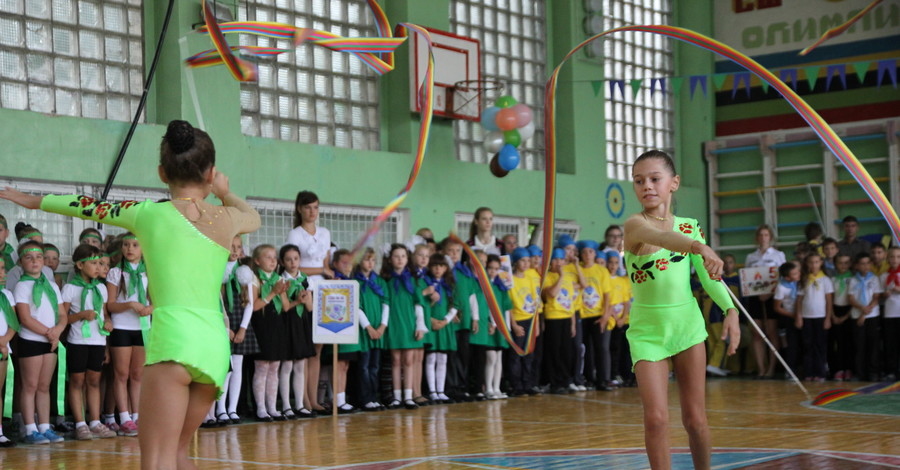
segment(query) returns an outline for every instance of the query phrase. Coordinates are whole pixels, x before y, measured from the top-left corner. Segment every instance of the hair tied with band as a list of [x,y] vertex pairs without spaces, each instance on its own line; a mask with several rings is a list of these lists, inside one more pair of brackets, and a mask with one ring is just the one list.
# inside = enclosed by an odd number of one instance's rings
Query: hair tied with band
[[172,151],[176,154],[180,154],[189,150],[194,146],[195,134],[193,126],[186,121],[180,120],[174,120],[169,123],[165,137]]

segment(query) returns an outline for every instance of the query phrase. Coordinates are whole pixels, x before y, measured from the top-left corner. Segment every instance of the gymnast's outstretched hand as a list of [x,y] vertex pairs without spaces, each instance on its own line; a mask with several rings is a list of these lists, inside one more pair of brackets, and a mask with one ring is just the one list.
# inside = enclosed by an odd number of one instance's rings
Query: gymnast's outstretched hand
[[28,209],[39,209],[42,200],[42,196],[32,195],[21,192],[11,187],[7,186],[6,188],[0,191],[0,199],[5,199]]
[[727,310],[723,325],[722,341],[728,340],[728,345],[727,354],[730,356],[735,354],[738,348],[740,341],[739,313],[733,308]]

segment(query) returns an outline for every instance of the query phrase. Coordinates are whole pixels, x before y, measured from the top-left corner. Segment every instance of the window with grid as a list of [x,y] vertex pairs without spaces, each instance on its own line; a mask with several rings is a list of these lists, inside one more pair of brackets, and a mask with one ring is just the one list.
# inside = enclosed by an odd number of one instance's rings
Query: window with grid
[[[499,216],[495,215],[492,230],[495,236],[499,239],[508,234],[512,234],[517,236],[519,246],[527,246],[530,242],[535,231],[539,229],[542,219],[535,219]],[[464,240],[468,240],[471,224],[475,214],[469,213],[457,213],[455,217],[457,234]],[[562,234],[568,234],[577,240],[580,228],[578,224],[570,220],[563,221],[557,220],[555,224],[555,240]]]
[[[322,204],[320,208],[318,224],[331,232],[332,242],[340,248],[350,249],[370,226],[375,217],[380,213],[380,209],[359,207],[333,206]],[[259,212],[261,219],[261,226],[259,230],[249,235],[245,248],[248,254],[253,247],[265,243],[279,247],[283,245],[289,232],[293,229],[293,213],[294,205],[292,201],[251,200],[247,201]],[[379,232],[368,244],[379,252],[383,244],[400,242],[402,238],[401,227],[404,214],[398,211],[394,213],[383,223]]]
[[0,0],[0,107],[71,116],[130,121],[137,109],[143,86],[142,0]]
[[[642,79],[643,85],[636,96],[627,85],[624,93],[607,91],[605,107],[607,150],[607,174],[610,179],[631,180],[631,168],[636,157],[647,150],[658,149],[674,155],[674,108],[671,93],[650,92],[651,78],[669,78],[674,74],[673,51],[670,40],[660,35],[629,31],[608,36],[605,40],[605,52],[604,67],[607,78],[611,80],[623,80]],[[667,25],[671,23],[671,0],[658,0],[643,2],[626,2],[611,0],[603,0],[604,30],[626,25],[641,24]]]
[[[520,145],[521,169],[540,170],[544,168],[543,106],[546,60],[545,0],[450,0],[450,15],[452,30],[456,34],[473,37],[481,41],[483,61],[482,78],[501,81],[505,87],[503,94],[511,96],[532,108],[536,130],[534,135]],[[454,120],[457,155],[460,160],[469,162],[488,163],[493,156],[488,154],[483,145],[486,133],[479,123],[465,120]]]
[[[259,82],[241,84],[241,126],[244,134],[284,140],[348,148],[372,150],[379,150],[378,84],[377,75],[353,55],[305,44],[291,52],[278,55],[276,59],[259,61]],[[241,21],[272,21],[323,30],[346,37],[374,37],[378,34],[365,0],[246,0],[237,10]],[[251,35],[240,35],[240,44],[294,49],[289,42]]]

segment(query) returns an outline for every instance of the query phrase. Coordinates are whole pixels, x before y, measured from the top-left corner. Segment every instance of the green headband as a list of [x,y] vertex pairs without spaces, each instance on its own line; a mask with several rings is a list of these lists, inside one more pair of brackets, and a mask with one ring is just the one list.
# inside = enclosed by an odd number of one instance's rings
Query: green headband
[[88,238],[94,238],[98,240],[102,241],[102,237],[92,232],[91,232],[84,234],[80,239],[80,241],[85,239]]
[[123,240],[137,240],[137,237],[134,235],[127,235],[120,238]]
[[91,256],[75,261],[78,262],[84,262],[94,260],[100,260],[101,258],[101,256],[95,255],[96,256]]
[[38,236],[42,236],[42,233],[37,231],[35,231],[21,237],[21,239],[30,239],[31,237]]
[[59,254],[61,252],[55,247],[47,247],[43,249],[44,252],[51,251],[53,251]]
[[30,252],[39,252],[43,254],[44,250],[42,248],[38,248],[32,247],[34,248],[26,248],[22,250],[22,254]]

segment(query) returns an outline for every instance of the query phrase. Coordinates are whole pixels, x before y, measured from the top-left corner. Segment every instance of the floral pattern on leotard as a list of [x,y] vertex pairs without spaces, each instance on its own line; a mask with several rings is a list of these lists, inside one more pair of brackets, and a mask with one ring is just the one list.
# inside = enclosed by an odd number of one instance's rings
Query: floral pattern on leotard
[[119,216],[121,211],[129,208],[137,204],[137,201],[129,200],[118,203],[112,203],[105,201],[98,201],[90,196],[78,195],[76,201],[69,203],[69,207],[76,207],[81,208],[81,214],[85,217],[92,217],[96,216],[99,219],[104,219],[107,217],[114,218]]
[[668,258],[665,257],[649,261],[638,267],[635,263],[630,264],[632,268],[631,277],[631,281],[635,283],[640,284],[646,281],[657,279],[653,271],[664,271],[669,268],[669,263],[677,263],[683,261],[686,257],[686,253],[673,252],[670,250]]

